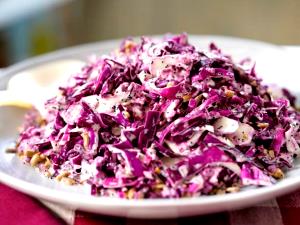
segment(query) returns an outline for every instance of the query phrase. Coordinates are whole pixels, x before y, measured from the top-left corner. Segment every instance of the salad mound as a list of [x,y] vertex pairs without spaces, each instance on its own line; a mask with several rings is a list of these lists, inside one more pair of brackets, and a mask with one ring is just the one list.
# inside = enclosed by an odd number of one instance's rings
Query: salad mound
[[82,70],[71,76],[67,84],[59,88],[59,94],[45,103],[45,111],[39,112],[34,109],[27,114],[16,144],[17,153],[25,162],[37,168],[48,177],[71,184],[86,184],[91,186],[91,194],[96,195],[133,199],[148,198],[175,198],[236,192],[247,186],[262,186],[271,185],[283,177],[286,169],[293,166],[293,161],[300,153],[299,113],[295,109],[295,99],[286,89],[278,90],[276,96],[271,94],[270,88],[262,83],[255,73],[254,66],[246,60],[236,63],[212,43],[207,51],[198,51],[193,45],[189,44],[187,34],[167,36],[160,40],[144,37],[138,42],[128,39],[124,40],[118,49],[110,54],[91,58]]

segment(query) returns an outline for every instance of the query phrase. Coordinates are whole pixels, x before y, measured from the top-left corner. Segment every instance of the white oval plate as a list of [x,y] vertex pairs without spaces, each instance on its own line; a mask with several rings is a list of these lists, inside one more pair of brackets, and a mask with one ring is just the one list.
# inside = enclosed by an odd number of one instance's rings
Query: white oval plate
[[[289,170],[286,177],[273,186],[267,187],[247,189],[238,193],[214,196],[206,196],[195,198],[173,199],[162,199],[128,200],[112,198],[96,197],[90,195],[88,188],[75,186],[70,187],[45,178],[32,168],[21,163],[14,155],[5,153],[5,149],[13,142],[17,135],[16,128],[21,124],[25,110],[23,109],[9,106],[11,107],[0,107],[0,181],[20,191],[41,199],[64,205],[70,208],[83,210],[96,213],[137,218],[170,218],[197,215],[239,208],[249,206],[275,197],[292,191],[300,187],[300,162],[296,162],[295,167]],[[286,70],[285,61],[286,57],[286,52],[277,46],[256,41],[235,38],[215,36],[190,36],[190,42],[201,48],[206,48],[209,42],[213,41],[222,48],[224,52],[233,55],[235,59],[239,59],[250,56],[257,60],[257,69],[260,74],[264,75],[265,80],[289,87],[296,91],[296,86],[293,86],[296,78],[292,76],[292,73],[286,73],[284,81],[281,77],[282,71]],[[9,68],[1,75],[0,84],[0,89],[6,86],[7,82],[13,75],[23,71],[55,60],[66,59],[86,59],[86,57],[94,53],[100,54],[107,53],[119,45],[119,41],[115,40],[85,45],[63,50],[39,57],[31,59],[15,65]]]

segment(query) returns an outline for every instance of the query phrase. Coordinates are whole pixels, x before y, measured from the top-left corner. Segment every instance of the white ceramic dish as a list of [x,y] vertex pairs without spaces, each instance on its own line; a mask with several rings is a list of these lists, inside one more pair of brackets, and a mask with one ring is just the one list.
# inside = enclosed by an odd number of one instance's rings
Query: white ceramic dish
[[[171,218],[196,215],[234,209],[251,205],[292,191],[300,187],[300,162],[296,162],[295,167],[290,170],[284,179],[273,186],[246,190],[242,191],[238,193],[214,196],[205,196],[197,198],[173,199],[137,200],[125,200],[90,196],[89,191],[84,187],[70,187],[45,178],[32,168],[22,164],[14,155],[5,153],[5,148],[9,146],[14,140],[17,134],[16,128],[22,121],[22,117],[24,113],[24,109],[8,106],[10,107],[0,107],[0,181],[20,191],[35,197],[64,205],[71,208],[84,210],[92,212],[110,215],[140,218]],[[285,64],[286,52],[279,47],[264,43],[255,41],[227,37],[205,36],[191,36],[190,41],[197,46],[202,48],[206,48],[208,43],[213,41],[223,49],[225,53],[232,54],[236,59],[248,56],[252,57],[257,60],[257,70],[267,81],[281,84],[290,88],[295,92],[297,89],[294,85],[296,77],[292,77],[292,73],[286,73],[285,79],[281,79],[282,71],[286,70]],[[5,87],[10,77],[25,70],[31,69],[42,64],[57,60],[72,59],[84,59],[93,53],[102,54],[108,52],[117,46],[120,41],[108,41],[105,42],[76,47],[60,51],[36,58],[30,59],[19,64],[13,66],[4,71],[0,78],[0,89]]]

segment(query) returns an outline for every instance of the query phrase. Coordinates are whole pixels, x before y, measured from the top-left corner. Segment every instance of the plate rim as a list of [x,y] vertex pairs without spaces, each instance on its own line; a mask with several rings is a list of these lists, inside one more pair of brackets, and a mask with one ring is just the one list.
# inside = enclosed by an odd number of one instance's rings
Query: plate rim
[[[201,205],[223,203],[230,201],[240,201],[255,197],[262,197],[266,194],[271,193],[275,193],[280,195],[300,187],[300,175],[297,180],[294,177],[279,181],[275,184],[270,186],[260,187],[253,189],[233,193],[229,193],[222,195],[203,196],[187,198],[174,198],[166,199],[162,198],[152,199],[124,199],[113,197],[94,196],[86,194],[69,192],[61,190],[53,189],[35,184],[15,177],[7,174],[0,171],[0,181],[5,184],[27,194],[32,195],[33,190],[39,189],[42,191],[36,192],[37,196],[43,199],[53,201],[48,198],[55,196],[61,196],[55,199],[64,199],[64,202],[77,202],[85,204],[92,202],[93,205],[102,206],[113,206],[117,203],[123,206],[132,206],[136,207],[153,206],[162,206],[166,207],[173,206],[180,206],[188,204],[197,205]],[[75,198],[83,196],[87,197],[83,201]],[[111,201],[99,201],[99,199],[105,200],[109,199]],[[43,176],[36,171],[37,175]],[[31,170],[35,168],[27,168]],[[266,197],[267,200],[270,197]],[[54,201],[58,202],[62,201]]]

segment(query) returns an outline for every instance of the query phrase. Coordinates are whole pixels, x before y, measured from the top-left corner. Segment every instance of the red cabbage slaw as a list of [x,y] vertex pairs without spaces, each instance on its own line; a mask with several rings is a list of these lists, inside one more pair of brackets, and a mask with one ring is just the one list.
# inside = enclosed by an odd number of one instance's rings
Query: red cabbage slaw
[[81,71],[71,76],[67,84],[59,88],[60,94],[49,100],[45,104],[46,113],[42,115],[34,109],[28,113],[17,141],[17,153],[25,162],[37,167],[49,177],[72,184],[87,184],[91,186],[91,194],[96,195],[133,199],[148,198],[175,198],[235,192],[246,186],[264,186],[273,184],[284,175],[283,170],[293,166],[293,160],[300,153],[299,114],[295,109],[295,98],[285,89],[275,98],[267,86],[256,76],[254,68],[245,61],[234,63],[231,57],[222,53],[213,43],[209,47],[209,51],[198,51],[193,45],[189,44],[187,35],[167,36],[160,40],[144,37],[138,43],[129,38],[123,41],[118,49],[109,55],[91,59]]

